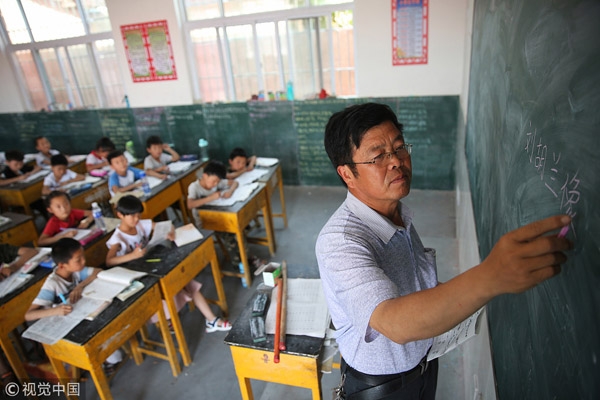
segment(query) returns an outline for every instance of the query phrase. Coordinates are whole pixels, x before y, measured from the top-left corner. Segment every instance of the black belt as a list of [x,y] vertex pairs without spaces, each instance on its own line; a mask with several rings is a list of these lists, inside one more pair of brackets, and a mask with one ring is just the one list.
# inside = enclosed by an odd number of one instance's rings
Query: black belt
[[347,373],[356,379],[372,387],[345,396],[346,400],[368,400],[381,398],[393,393],[412,382],[424,374],[428,367],[428,362],[425,356],[413,369],[398,374],[380,375],[375,375],[365,374],[354,369],[346,363],[342,357],[341,362],[341,369],[342,373]]

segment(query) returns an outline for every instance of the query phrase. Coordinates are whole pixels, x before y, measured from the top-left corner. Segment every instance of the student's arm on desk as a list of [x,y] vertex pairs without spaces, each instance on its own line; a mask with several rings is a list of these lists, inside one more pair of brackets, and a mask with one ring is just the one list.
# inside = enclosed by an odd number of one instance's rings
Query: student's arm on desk
[[169,144],[164,143],[163,146],[163,151],[165,151],[170,154],[172,158],[171,162],[175,162],[179,160],[180,159],[180,155],[173,149],[169,146]]
[[246,171],[250,171],[253,170],[256,164],[257,158],[254,154],[253,156],[249,157],[248,160]]
[[72,305],[68,304],[61,304],[54,307],[46,308],[36,304],[32,304],[26,313],[24,317],[25,321],[34,321],[43,318],[53,316],[63,316],[69,314],[72,310]]
[[230,198],[239,185],[239,183],[237,181],[233,180],[230,179],[228,182],[229,187],[221,192],[221,197],[226,198]]
[[486,259],[480,264],[436,287],[381,302],[372,313],[369,323],[371,327],[395,342],[404,344],[412,341],[434,337],[447,331],[471,315],[497,295],[512,293],[521,293],[554,276],[560,272],[560,265],[567,260],[563,252],[572,248],[571,242],[564,238],[548,234],[570,223],[571,219],[566,215],[547,218],[522,227],[506,234],[499,239]]
[[192,199],[188,197],[187,200],[187,205],[188,209],[198,208],[199,207],[219,198],[220,198],[221,194],[221,192],[217,191],[208,196],[197,199]]
[[100,163],[94,164],[87,164],[86,162],[86,169],[88,173],[96,169],[100,169],[110,165],[107,161],[105,161]]
[[124,192],[132,191],[133,190],[141,186],[142,182],[140,180],[129,185],[123,186],[113,185],[111,189],[112,189],[113,193]]
[[11,262],[7,268],[1,268],[0,272],[4,278],[9,275],[17,271],[30,259],[38,253],[38,249],[27,247],[20,247],[18,251],[18,258]]
[[77,231],[73,230],[70,230],[62,232],[52,236],[42,232],[38,240],[38,246],[47,246],[51,245],[55,243],[59,240],[63,238],[72,238],[77,235]]
[[11,178],[0,178],[0,186],[5,186],[18,182],[25,180],[32,173],[27,173]]
[[77,173],[75,177],[71,179],[60,183],[60,186],[64,186],[74,182],[81,181],[85,179],[85,177],[83,174]]
[[85,218],[80,221],[78,227],[80,229],[85,229],[89,227],[94,220],[92,213],[90,210],[83,210]]
[[75,303],[82,297],[83,289],[93,281],[101,270],[100,268],[93,268],[93,273],[88,277],[77,285],[69,294],[69,300],[71,304]]
[[145,171],[148,176],[152,176],[157,178],[160,179],[165,179],[169,176],[166,174],[159,171],[163,171],[168,170],[168,166],[164,166],[156,169],[146,169]]
[[132,252],[119,256],[116,255],[119,250],[121,246],[118,242],[110,247],[107,254],[105,264],[109,267],[124,263],[143,257],[147,250],[140,247],[136,247]]

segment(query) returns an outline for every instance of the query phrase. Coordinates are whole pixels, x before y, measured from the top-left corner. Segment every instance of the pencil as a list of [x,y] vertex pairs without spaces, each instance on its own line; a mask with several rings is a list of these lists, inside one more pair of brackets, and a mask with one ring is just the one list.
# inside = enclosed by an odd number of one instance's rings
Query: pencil
[[279,348],[282,352],[286,350],[285,337],[286,339],[286,330],[287,308],[287,266],[285,261],[282,261],[282,299],[281,322],[279,344]]
[[277,302],[276,317],[276,322],[274,340],[274,362],[278,364],[280,360],[279,355],[280,350],[279,346],[279,342],[281,326],[281,315],[282,297],[283,293],[282,288],[282,278],[277,278],[278,296]]

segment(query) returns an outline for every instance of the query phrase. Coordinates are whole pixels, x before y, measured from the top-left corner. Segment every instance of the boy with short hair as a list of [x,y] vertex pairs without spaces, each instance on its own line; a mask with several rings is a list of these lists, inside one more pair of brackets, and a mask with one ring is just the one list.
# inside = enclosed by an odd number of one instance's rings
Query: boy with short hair
[[42,136],[37,136],[34,140],[35,149],[39,152],[35,156],[36,162],[39,167],[47,169],[50,169],[51,165],[51,157],[61,153],[55,149],[51,149],[51,143],[46,137]]
[[139,179],[141,179],[143,170],[130,166],[128,161],[123,152],[119,150],[116,150],[108,154],[107,159],[114,172],[109,175],[108,183],[110,195],[113,196],[117,193],[130,191],[140,187],[142,183]]
[[[56,265],[53,271],[44,282],[40,291],[25,315],[25,321],[31,321],[55,315],[66,315],[72,312],[72,305],[81,299],[84,288],[92,282],[100,271],[100,268],[86,267],[84,249],[78,241],[72,238],[62,238],[53,246],[51,255]],[[117,363],[122,362],[122,354],[118,349],[106,359],[104,365],[106,370],[112,370]],[[69,295],[67,305],[62,302],[61,296],[65,297]]]
[[51,156],[51,166],[52,172],[45,177],[42,190],[42,195],[47,195],[54,190],[61,190],[62,187],[72,182],[81,181],[85,179],[84,175],[75,172],[68,169],[68,161],[66,157],[61,154]]
[[95,147],[86,158],[86,168],[88,173],[96,169],[101,169],[109,165],[107,158],[109,153],[115,150],[115,146],[111,139],[107,137],[101,137],[97,142]]
[[227,174],[227,179],[232,179],[236,178],[241,175],[245,172],[253,170],[256,163],[256,156],[251,156],[249,157],[243,148],[234,148],[230,154],[229,159],[229,170]]
[[24,155],[21,151],[15,150],[5,152],[5,161],[6,167],[4,168],[0,177],[0,186],[8,185],[16,182],[23,181],[31,175],[41,170],[41,167],[37,166],[24,165]]
[[[149,136],[146,142],[146,149],[149,154],[144,161],[144,168],[149,175],[155,175],[152,173],[157,173],[168,174],[169,170],[167,163],[178,161],[180,158],[179,154],[167,144],[163,142],[159,136]],[[164,152],[170,153],[166,155]]]
[[230,197],[238,186],[238,182],[232,179],[226,180],[226,168],[221,162],[215,161],[209,161],[206,166],[198,171],[197,176],[200,178],[191,183],[188,188],[187,206],[192,212],[197,227],[201,229],[202,223],[196,209],[197,208],[221,197],[226,198]]
[[[106,265],[111,266],[123,263],[143,257],[146,253],[146,247],[155,224],[151,219],[140,220],[140,215],[143,211],[143,205],[139,199],[134,196],[128,195],[119,199],[116,208],[117,215],[121,222],[107,243],[109,249],[106,259]],[[196,306],[206,318],[205,326],[206,332],[227,331],[231,329],[231,325],[227,320],[217,317],[212,311],[206,300],[200,292],[201,284],[193,278],[175,297],[175,302],[178,310],[189,301],[193,300]],[[163,302],[167,319],[171,318],[165,303]]]
[[71,209],[70,196],[67,193],[59,191],[53,191],[46,197],[47,210],[52,216],[48,221],[38,240],[39,246],[47,246],[52,244],[63,238],[75,236],[77,232],[73,230],[62,232],[64,230],[70,228],[76,228],[85,229],[94,221],[92,213],[90,210]]

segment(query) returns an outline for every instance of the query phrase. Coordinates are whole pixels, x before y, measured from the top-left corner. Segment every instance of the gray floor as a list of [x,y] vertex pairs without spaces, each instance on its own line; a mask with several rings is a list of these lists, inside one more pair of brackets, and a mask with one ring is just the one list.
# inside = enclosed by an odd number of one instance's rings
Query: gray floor
[[[227,333],[219,332],[208,334],[204,332],[204,319],[198,310],[189,313],[186,308],[180,313],[193,361],[177,378],[173,377],[167,362],[147,357],[140,367],[129,359],[111,381],[111,390],[115,399],[139,400],[188,399],[242,399],[228,346],[222,342]],[[345,197],[345,189],[340,187],[285,187],[285,192],[289,226],[285,229],[280,218],[274,220],[277,245],[277,252],[272,261],[287,260],[291,277],[319,277],[313,248],[317,235],[322,226]],[[426,247],[436,247],[440,282],[444,281],[457,274],[457,249],[455,230],[454,192],[413,190],[405,201],[415,213],[415,224]],[[462,385],[462,367],[459,352],[445,355],[440,361],[440,371],[438,385],[438,399],[464,399],[464,389]],[[256,400],[311,399],[310,390],[252,380],[253,394]],[[257,288],[263,278],[256,279],[250,289],[243,288],[239,279],[226,277],[224,283],[232,322]],[[322,381],[323,399],[330,399],[333,389],[339,381],[339,371],[335,370],[330,374],[324,375]],[[204,271],[197,279],[204,283],[203,292],[209,297],[214,296],[214,286],[211,282],[210,272]],[[92,383],[89,379],[85,387],[87,400],[99,398]],[[252,253],[264,259],[269,258],[267,248],[251,245]],[[278,196],[274,195],[274,209],[279,210]]]

